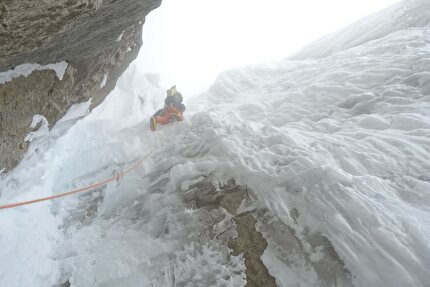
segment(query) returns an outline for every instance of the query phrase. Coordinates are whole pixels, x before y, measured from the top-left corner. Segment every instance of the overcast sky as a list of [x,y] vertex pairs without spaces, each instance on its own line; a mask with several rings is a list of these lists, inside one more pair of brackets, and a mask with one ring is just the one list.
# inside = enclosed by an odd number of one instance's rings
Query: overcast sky
[[143,31],[143,45],[138,61],[147,71],[160,74],[162,85],[166,87],[175,84],[187,97],[206,90],[214,81],[218,73],[224,70],[241,66],[285,58],[303,46],[329,33],[334,32],[351,23],[369,14],[373,13],[398,1],[396,0],[270,0],[163,0],[162,5],[147,16]]

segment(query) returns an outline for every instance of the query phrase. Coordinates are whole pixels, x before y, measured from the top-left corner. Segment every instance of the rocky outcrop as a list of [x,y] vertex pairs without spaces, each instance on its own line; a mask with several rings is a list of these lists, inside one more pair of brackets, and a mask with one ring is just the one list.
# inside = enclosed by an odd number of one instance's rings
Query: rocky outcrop
[[[351,275],[339,257],[328,239],[319,233],[311,233],[308,229],[297,226],[289,226],[278,220],[267,209],[254,207],[250,192],[246,186],[237,185],[233,179],[225,184],[216,181],[213,176],[209,176],[190,186],[189,190],[184,193],[184,200],[193,209],[205,209],[209,211],[200,219],[208,225],[205,234],[201,232],[200,238],[203,242],[218,241],[220,245],[228,247],[230,254],[234,256],[243,256],[244,260],[246,280],[246,287],[254,287],[265,286],[269,287],[283,286],[274,278],[278,275],[279,279],[289,272],[301,272],[307,270],[316,276],[318,283],[314,281],[307,282],[307,278],[301,278],[299,282],[291,282],[292,286],[304,285],[308,286],[352,286]],[[264,262],[264,252],[268,252],[269,261],[276,262],[276,268],[269,271],[270,262]],[[297,210],[292,210],[290,217],[296,222],[299,215]]]
[[8,0],[0,2],[0,73],[22,64],[29,63],[47,64],[66,61],[68,65],[63,79],[59,80],[51,70],[34,71],[27,77],[22,76],[0,85],[0,170],[5,167],[8,171],[19,162],[26,150],[25,136],[31,131],[29,127],[35,114],[43,115],[48,121],[51,127],[63,116],[72,105],[92,99],[92,108],[101,103],[106,95],[113,89],[118,78],[136,56],[142,43],[141,36],[143,22],[146,15],[161,4],[161,0],[121,0],[35,1],[27,0],[17,1]]
[[232,223],[229,228],[218,234],[212,228],[226,218],[224,216],[212,218],[212,226],[209,227],[212,239],[218,237],[222,234],[227,234],[228,229],[233,229],[237,235],[236,237],[228,236],[226,245],[232,250],[232,255],[237,256],[243,254],[246,268],[245,273],[246,275],[247,287],[257,287],[261,286],[272,287],[277,287],[276,282],[274,277],[270,275],[261,258],[267,246],[267,241],[256,228],[257,221],[254,217],[253,212],[238,212],[241,203],[247,199],[247,192],[246,187],[235,184],[234,180],[230,180],[226,185],[218,185],[220,190],[218,191],[212,180],[206,179],[190,187],[191,192],[185,193],[185,200],[193,204],[196,208],[225,209],[232,217],[230,221]]

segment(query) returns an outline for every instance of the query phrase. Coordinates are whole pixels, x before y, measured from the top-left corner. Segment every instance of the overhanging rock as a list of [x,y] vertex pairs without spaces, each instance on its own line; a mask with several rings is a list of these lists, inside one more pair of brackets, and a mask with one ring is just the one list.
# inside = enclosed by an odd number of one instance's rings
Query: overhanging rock
[[0,85],[0,168],[11,169],[19,162],[26,150],[25,136],[31,131],[29,127],[35,114],[43,115],[52,127],[67,111],[74,104],[86,101],[92,98],[92,107],[97,106],[114,87],[118,78],[136,57],[142,43],[141,35],[143,23],[146,15],[161,4],[161,0],[121,0],[37,1],[25,0],[19,1],[7,0],[0,3],[0,73],[7,71],[25,63],[36,63],[42,65],[66,61],[68,65],[62,80],[58,79],[52,70],[33,71],[28,77],[21,76]]

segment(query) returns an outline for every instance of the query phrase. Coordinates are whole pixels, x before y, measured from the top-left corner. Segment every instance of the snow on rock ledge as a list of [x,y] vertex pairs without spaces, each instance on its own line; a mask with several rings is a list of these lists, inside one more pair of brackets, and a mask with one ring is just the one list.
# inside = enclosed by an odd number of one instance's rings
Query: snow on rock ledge
[[35,70],[52,70],[56,72],[56,75],[59,80],[62,80],[66,69],[68,65],[66,61],[62,61],[54,64],[43,65],[37,64],[23,64],[18,66],[13,69],[4,72],[0,72],[0,85],[11,81],[15,78],[22,76],[26,77],[31,74]]

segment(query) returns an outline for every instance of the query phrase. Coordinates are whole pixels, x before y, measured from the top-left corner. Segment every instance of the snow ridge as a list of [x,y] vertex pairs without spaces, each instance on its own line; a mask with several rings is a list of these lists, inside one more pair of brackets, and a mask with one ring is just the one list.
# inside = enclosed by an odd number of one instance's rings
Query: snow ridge
[[304,47],[287,59],[293,60],[301,60],[309,58],[322,58],[343,50],[358,46],[366,42],[384,37],[391,33],[414,27],[424,27],[430,25],[430,2],[427,0],[403,0],[381,11],[368,16],[344,28],[337,32],[328,35]]

